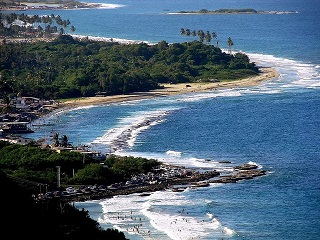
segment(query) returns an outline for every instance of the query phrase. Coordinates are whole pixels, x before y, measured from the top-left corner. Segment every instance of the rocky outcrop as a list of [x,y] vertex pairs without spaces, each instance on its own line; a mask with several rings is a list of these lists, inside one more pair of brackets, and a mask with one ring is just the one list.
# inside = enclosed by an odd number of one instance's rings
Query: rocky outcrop
[[234,174],[230,175],[225,175],[221,176],[217,179],[210,181],[212,183],[234,183],[241,180],[246,180],[261,176],[266,175],[266,171],[264,170],[260,170],[257,165],[249,164],[241,164],[243,165],[235,166],[234,169]]

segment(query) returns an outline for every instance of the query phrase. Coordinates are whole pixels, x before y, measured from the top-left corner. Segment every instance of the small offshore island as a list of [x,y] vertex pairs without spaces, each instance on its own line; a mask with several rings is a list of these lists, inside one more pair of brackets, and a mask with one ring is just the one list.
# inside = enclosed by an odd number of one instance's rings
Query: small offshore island
[[199,11],[180,11],[177,13],[175,14],[291,14],[298,13],[295,11],[271,11],[257,10],[249,8],[247,10],[247,8],[245,9],[224,9],[212,10],[202,9]]

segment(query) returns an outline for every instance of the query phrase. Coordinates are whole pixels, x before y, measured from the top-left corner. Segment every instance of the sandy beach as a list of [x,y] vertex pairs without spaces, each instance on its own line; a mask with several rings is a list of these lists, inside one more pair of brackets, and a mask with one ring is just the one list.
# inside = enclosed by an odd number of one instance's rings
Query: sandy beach
[[166,96],[189,93],[194,92],[203,92],[210,91],[216,89],[226,88],[245,87],[254,86],[260,84],[261,82],[270,80],[278,77],[279,75],[275,69],[267,67],[261,67],[260,70],[261,73],[257,76],[234,81],[224,82],[193,83],[167,84],[161,85],[165,88],[161,89],[152,90],[148,92],[136,92],[131,94],[123,95],[119,95],[99,97],[95,97],[81,98],[73,100],[63,102],[61,106],[68,107],[72,107],[89,105],[104,104],[115,103],[119,102],[146,99],[157,97]]

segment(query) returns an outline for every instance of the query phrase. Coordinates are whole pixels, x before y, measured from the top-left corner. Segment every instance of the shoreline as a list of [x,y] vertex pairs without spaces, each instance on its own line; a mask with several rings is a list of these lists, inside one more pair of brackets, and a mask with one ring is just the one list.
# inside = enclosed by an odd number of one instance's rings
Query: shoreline
[[190,187],[191,189],[208,187],[212,184],[223,184],[236,183],[245,180],[249,180],[267,175],[268,171],[261,169],[259,169],[257,165],[245,164],[238,165],[233,167],[234,171],[232,174],[223,173],[216,170],[202,172],[196,171],[182,167],[164,164],[171,167],[169,169],[176,169],[185,170],[190,173],[185,176],[177,176],[153,183],[151,183],[146,180],[142,183],[125,186],[121,186],[109,188],[107,187],[93,189],[89,186],[84,186],[85,191],[81,191],[76,193],[70,193],[66,195],[61,194],[49,196],[39,194],[35,200],[40,201],[54,199],[60,199],[66,202],[81,202],[111,198],[115,196],[122,195],[139,194],[141,197],[150,195],[152,192],[161,191],[165,191],[182,192]]
[[229,88],[244,87],[257,86],[262,82],[271,80],[275,78],[279,77],[279,73],[273,68],[269,67],[259,67],[260,73],[256,76],[238,80],[225,82],[218,82],[196,83],[190,83],[168,84],[163,84],[164,89],[157,89],[146,92],[137,92],[129,94],[123,95],[117,95],[97,97],[92,97],[80,98],[73,100],[69,100],[58,104],[62,107],[76,107],[92,105],[98,105],[115,103],[138,100],[169,96],[182,94],[202,92],[208,92],[214,90]]

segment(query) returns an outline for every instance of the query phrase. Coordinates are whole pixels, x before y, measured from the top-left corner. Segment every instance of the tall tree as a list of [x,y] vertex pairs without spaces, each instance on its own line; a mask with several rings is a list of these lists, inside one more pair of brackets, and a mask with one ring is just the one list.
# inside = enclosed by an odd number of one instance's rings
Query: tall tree
[[65,135],[63,135],[61,140],[61,144],[63,147],[67,147],[68,145],[68,137]]
[[214,32],[212,32],[211,35],[215,42],[215,47],[218,47],[218,43],[217,34]]
[[59,133],[57,132],[55,132],[53,136],[54,146],[56,146],[56,147],[60,145],[59,138]]
[[74,26],[72,25],[70,28],[71,32],[74,32],[76,30]]
[[197,34],[199,38],[199,41],[202,42],[204,41],[205,35],[203,31],[204,30],[198,30]]
[[191,32],[190,33],[190,29],[186,29],[186,33],[185,31],[186,36],[190,36]]
[[209,31],[206,31],[205,38],[207,43],[210,44],[211,40],[211,35]]
[[232,47],[234,44],[231,38],[229,37],[228,36],[228,41],[227,41],[229,48],[229,53],[232,54]]
[[63,28],[60,28],[59,33],[61,35],[63,35],[65,31],[64,30]]

